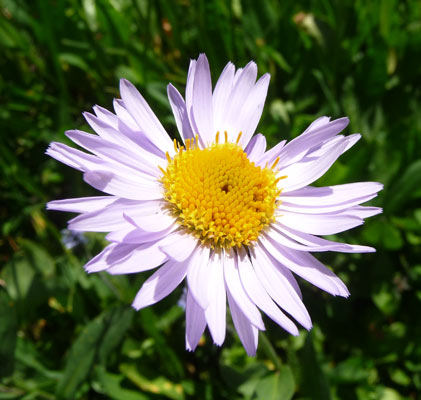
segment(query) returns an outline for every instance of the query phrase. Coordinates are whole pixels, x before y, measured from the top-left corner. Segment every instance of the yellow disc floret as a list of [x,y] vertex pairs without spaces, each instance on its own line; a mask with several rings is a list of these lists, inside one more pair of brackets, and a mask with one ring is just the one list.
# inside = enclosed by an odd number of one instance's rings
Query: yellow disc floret
[[277,206],[280,191],[276,183],[282,178],[277,178],[273,169],[268,167],[263,168],[256,165],[248,159],[247,155],[237,143],[218,143],[218,133],[216,143],[206,148],[200,149],[194,140],[186,140],[186,148],[175,145],[177,152],[173,159],[167,154],[168,164],[166,170],[162,169],[163,175],[161,179],[165,192],[164,196],[171,212],[180,224],[186,228],[200,240],[213,248],[226,248],[246,246],[252,245],[257,239],[262,230],[274,221],[274,212]]

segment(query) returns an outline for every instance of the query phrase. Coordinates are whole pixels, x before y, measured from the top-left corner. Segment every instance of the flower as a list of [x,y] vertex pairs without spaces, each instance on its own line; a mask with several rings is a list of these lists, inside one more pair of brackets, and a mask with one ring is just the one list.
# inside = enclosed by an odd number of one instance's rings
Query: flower
[[75,130],[67,131],[66,135],[90,154],[59,143],[52,143],[47,151],[50,156],[82,172],[85,182],[108,195],[104,196],[59,200],[48,203],[48,209],[80,213],[68,226],[71,231],[109,232],[106,238],[110,244],[84,266],[87,272],[106,271],[111,274],[130,274],[158,268],[143,285],[134,299],[133,306],[137,310],[156,303],[169,294],[186,278],[186,348],[194,351],[207,325],[215,344],[222,345],[225,338],[227,300],[235,328],[248,354],[256,354],[259,331],[265,329],[259,308],[293,336],[299,332],[291,317],[308,330],[313,324],[302,301],[301,292],[293,274],[300,276],[330,294],[347,297],[349,293],[344,283],[309,252],[330,251],[349,253],[375,251],[370,247],[335,242],[315,236],[335,234],[362,225],[364,218],[380,213],[380,208],[359,206],[375,197],[382,185],[373,181],[325,187],[308,186],[327,171],[337,158],[357,142],[361,135],[338,135],[348,124],[348,118],[335,119],[322,117],[313,122],[305,132],[287,144],[283,141],[266,152],[266,138],[260,134],[253,136],[261,115],[267,92],[270,76],[266,73],[256,83],[257,65],[252,61],[242,70],[228,62],[213,91],[207,57],[203,54],[190,63],[184,99],[173,85],[168,85],[168,96],[182,142],[172,141],[142,96],[131,83],[123,79],[120,84],[121,99],[114,100],[114,114],[98,106],[94,107],[95,115],[85,112],[84,117],[98,136]]

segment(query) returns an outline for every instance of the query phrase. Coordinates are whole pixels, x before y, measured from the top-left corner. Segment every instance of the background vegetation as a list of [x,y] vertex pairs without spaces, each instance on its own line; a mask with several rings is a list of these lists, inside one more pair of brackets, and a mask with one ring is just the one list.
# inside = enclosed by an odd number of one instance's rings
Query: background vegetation
[[[421,3],[416,0],[322,0],[318,1],[188,0],[0,0],[0,218],[1,222],[0,309],[0,399],[240,399],[300,399],[391,400],[420,398],[421,388],[421,151]],[[267,319],[267,333],[261,336],[257,357],[248,358],[231,327],[223,348],[214,347],[206,334],[195,354],[184,351],[184,312],[179,303],[182,288],[160,304],[137,313],[129,305],[147,274],[113,277],[103,273],[87,276],[81,266],[105,245],[102,235],[73,236],[64,230],[70,215],[44,210],[48,200],[95,194],[76,172],[43,155],[50,140],[65,141],[64,129],[87,128],[80,113],[96,104],[111,108],[113,97],[118,97],[118,79],[125,76],[138,86],[172,136],[177,132],[166,97],[166,85],[170,81],[183,90],[189,60],[202,52],[207,52],[215,79],[229,59],[241,66],[254,58],[261,74],[271,72],[272,80],[259,131],[266,134],[271,145],[284,138],[294,138],[317,116],[351,117],[348,133],[361,132],[364,138],[319,181],[320,185],[369,180],[384,182],[385,189],[373,204],[384,207],[384,214],[341,236],[341,240],[375,246],[379,252],[367,255],[331,254],[319,257],[344,279],[353,295],[348,299],[334,298],[302,282],[303,295],[314,322],[314,329],[293,339]]]

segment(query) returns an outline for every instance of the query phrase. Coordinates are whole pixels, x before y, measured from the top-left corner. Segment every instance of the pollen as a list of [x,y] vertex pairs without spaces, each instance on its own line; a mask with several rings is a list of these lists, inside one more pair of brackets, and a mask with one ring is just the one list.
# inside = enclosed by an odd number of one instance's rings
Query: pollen
[[274,213],[280,202],[279,198],[281,191],[278,184],[283,177],[277,177],[275,169],[276,162],[270,167],[261,167],[250,161],[241,147],[237,143],[219,142],[219,132],[217,132],[215,143],[204,149],[198,147],[198,138],[186,140],[185,146],[179,146],[175,141],[176,155],[172,158],[167,154],[168,164],[166,169],[160,169],[163,173],[161,180],[164,190],[164,197],[177,222],[193,234],[204,244],[214,248],[223,248],[227,249],[235,247],[252,246],[264,229],[274,221]]

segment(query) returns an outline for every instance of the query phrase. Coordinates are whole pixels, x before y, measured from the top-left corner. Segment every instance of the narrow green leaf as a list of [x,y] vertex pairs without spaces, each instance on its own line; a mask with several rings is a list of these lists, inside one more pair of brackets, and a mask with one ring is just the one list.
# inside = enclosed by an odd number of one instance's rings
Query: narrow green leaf
[[318,359],[313,343],[312,332],[310,332],[307,336],[304,347],[300,352],[301,374],[300,386],[302,394],[313,400],[331,400],[329,384]]
[[394,186],[389,190],[387,192],[385,208],[385,211],[389,213],[393,213],[397,210],[402,208],[407,202],[413,198],[415,193],[420,189],[421,185],[421,160],[417,160],[410,165],[408,167]]
[[71,399],[79,387],[88,377],[95,362],[105,363],[109,354],[120,342],[131,323],[133,313],[132,310],[126,307],[121,307],[109,309],[87,325],[76,340],[71,349],[67,359],[63,377],[58,384],[56,392],[59,398]]
[[102,366],[95,369],[96,375],[102,387],[103,392],[111,399],[119,400],[123,399],[126,400],[148,400],[150,397],[138,391],[130,390],[122,387],[121,383],[125,378],[121,375],[112,374],[108,372]]
[[126,307],[118,307],[113,312],[108,314],[105,321],[108,327],[102,340],[98,356],[99,362],[105,364],[108,356],[112,351],[122,340],[126,332],[131,325],[133,317],[134,311],[132,308]]
[[105,330],[104,317],[104,313],[97,318],[89,323],[80,334],[71,348],[67,359],[63,377],[59,382],[57,388],[56,393],[59,398],[68,399],[74,398],[74,395],[80,384],[86,380],[90,372],[96,356],[98,347]]
[[183,400],[185,397],[183,391],[183,387],[179,384],[174,383],[161,376],[154,379],[149,379],[144,376],[136,369],[135,365],[129,364],[122,364],[120,367],[122,374],[126,377],[143,391],[155,394],[159,394],[168,398],[175,400]]
[[16,310],[11,300],[4,290],[0,289],[0,314],[1,318],[0,329],[0,377],[8,376],[12,374],[14,367],[14,355],[16,343],[17,324],[16,317]]

